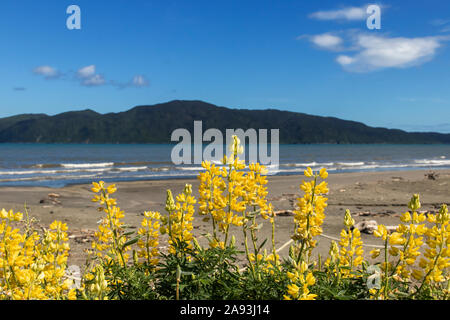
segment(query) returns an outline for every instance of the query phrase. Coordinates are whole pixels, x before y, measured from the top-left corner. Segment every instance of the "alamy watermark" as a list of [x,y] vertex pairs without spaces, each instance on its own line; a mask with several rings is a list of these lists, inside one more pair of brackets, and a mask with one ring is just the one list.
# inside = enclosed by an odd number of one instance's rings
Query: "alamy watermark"
[[66,13],[71,15],[66,19],[66,25],[69,30],[72,30],[77,29],[77,30],[81,29],[81,10],[79,6],[77,5],[71,5],[67,7],[66,12]]
[[379,267],[375,265],[372,265],[367,268],[366,272],[371,275],[367,278],[367,280],[366,285],[369,290],[372,289],[381,289],[381,271]]
[[381,29],[381,9],[379,5],[369,5],[366,10],[366,13],[369,15],[366,21],[367,28],[370,30],[377,29]]
[[[366,20],[367,29],[372,30],[377,29],[381,29],[381,7],[375,4],[367,5],[366,12],[368,16]],[[66,21],[66,25],[69,30],[75,30],[73,29],[81,30],[81,8],[77,5],[69,5],[66,10],[66,13],[70,15]]]
[[[259,163],[269,168],[269,173],[274,173],[278,171],[279,163],[279,129],[270,129],[270,144],[268,141],[268,129],[261,129],[257,130],[250,128],[245,131],[242,129],[225,129],[225,142],[223,132],[215,128],[210,128],[203,132],[202,121],[194,121],[193,140],[189,130],[183,128],[179,128],[173,131],[171,135],[171,141],[178,142],[173,148],[171,154],[171,159],[173,163],[177,165],[184,164],[195,164],[199,165],[204,161],[209,161],[215,163],[220,163],[225,155],[224,149],[231,144],[233,135],[237,136],[241,142],[243,152],[239,157],[244,160],[248,159],[248,163]],[[204,148],[203,147],[203,142],[209,142]],[[248,139],[248,144],[245,143]]]

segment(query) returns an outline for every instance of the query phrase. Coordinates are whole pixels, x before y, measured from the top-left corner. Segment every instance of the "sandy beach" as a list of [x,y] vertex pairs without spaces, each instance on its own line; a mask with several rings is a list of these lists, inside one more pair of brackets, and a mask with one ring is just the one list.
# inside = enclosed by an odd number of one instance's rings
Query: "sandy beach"
[[[436,170],[436,179],[430,179],[427,175],[429,170],[410,171],[340,173],[330,174],[327,180],[329,184],[328,206],[323,227],[323,236],[318,237],[319,243],[313,254],[327,255],[331,239],[338,238],[342,228],[345,209],[350,209],[357,223],[366,220],[373,220],[386,225],[398,225],[399,215],[408,210],[407,203],[413,193],[419,193],[422,206],[421,210],[436,211],[442,203],[450,204],[450,170]],[[69,226],[71,251],[68,264],[84,265],[85,259],[84,249],[90,247],[92,239],[91,235],[97,226],[102,214],[96,210],[97,204],[91,202],[92,193],[88,184],[67,186],[62,188],[28,187],[0,187],[0,208],[11,209],[23,212],[25,204],[31,217],[37,218],[38,226],[48,226],[53,220],[61,220]],[[166,189],[170,188],[176,194],[182,191],[186,182],[193,185],[194,195],[198,196],[198,179],[171,179],[173,180],[125,182],[118,182],[116,195],[119,205],[125,212],[125,223],[139,227],[143,210],[164,212]],[[295,209],[296,199],[304,193],[298,188],[304,177],[300,175],[293,176],[269,176],[268,188],[269,192],[268,199],[277,211],[290,210]],[[278,249],[289,240],[293,227],[293,215],[286,214],[276,217],[276,245]],[[206,244],[206,239],[201,235],[210,232],[210,223],[203,222],[200,216],[194,222],[194,230],[201,244]],[[372,235],[362,233],[363,242],[368,245],[365,249],[365,256],[371,249],[370,245],[381,245],[380,241]],[[259,237],[260,241],[267,237],[270,244],[271,224],[260,219],[263,224]],[[242,246],[242,231],[236,227],[233,232],[236,236],[238,246]],[[280,255],[286,256],[287,248],[280,251]],[[53,193],[59,197],[48,196]],[[166,245],[163,240],[161,246]]]

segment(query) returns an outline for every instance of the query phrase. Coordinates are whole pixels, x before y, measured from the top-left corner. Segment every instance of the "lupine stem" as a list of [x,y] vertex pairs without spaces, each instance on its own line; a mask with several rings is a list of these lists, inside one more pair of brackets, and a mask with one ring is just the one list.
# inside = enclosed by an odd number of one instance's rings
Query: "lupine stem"
[[388,289],[389,280],[388,269],[388,264],[389,266],[388,259],[388,241],[389,237],[387,237],[385,241],[385,279],[384,296],[385,301],[387,299]]
[[244,244],[246,253],[247,259],[249,263],[252,274],[254,278],[255,280],[256,278],[256,276],[254,266],[250,258],[249,250],[248,246],[248,242],[246,228],[247,227],[244,223],[243,228],[244,240]]

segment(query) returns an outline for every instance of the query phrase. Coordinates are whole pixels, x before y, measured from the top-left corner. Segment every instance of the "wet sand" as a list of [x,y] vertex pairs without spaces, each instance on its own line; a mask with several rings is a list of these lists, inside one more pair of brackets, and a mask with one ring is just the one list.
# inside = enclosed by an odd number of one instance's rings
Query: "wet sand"
[[[356,222],[367,220],[373,220],[386,225],[398,225],[400,214],[408,210],[407,205],[413,193],[419,193],[422,206],[421,210],[436,211],[442,203],[450,204],[450,170],[434,170],[438,176],[434,180],[427,177],[428,170],[408,171],[342,173],[330,174],[327,180],[329,184],[328,204],[323,229],[323,236],[318,237],[318,247],[314,250],[314,254],[327,255],[332,237],[337,239],[342,228],[345,209],[350,209]],[[92,202],[91,184],[69,186],[62,188],[30,187],[0,187],[0,208],[11,209],[23,212],[26,203],[29,214],[38,220],[38,225],[47,226],[54,220],[61,220],[69,225],[71,251],[68,264],[84,265],[85,259],[84,249],[90,247],[91,243],[90,235],[97,227],[103,213],[96,211],[97,204]],[[175,180],[124,182],[117,183],[116,197],[119,205],[125,212],[125,223],[139,227],[143,210],[164,212],[166,189],[170,188],[174,194],[180,193],[186,183],[193,184],[194,196],[198,196],[198,179],[179,179]],[[277,211],[294,210],[297,198],[304,195],[299,186],[304,176],[268,176],[268,187],[269,193],[267,197]],[[289,240],[293,229],[293,215],[279,215],[276,219],[276,247],[279,248]],[[197,215],[194,224],[194,232],[202,245],[208,243],[202,235],[211,231],[210,223],[203,222]],[[268,237],[266,248],[270,250],[271,227],[269,222],[259,218],[263,226],[258,237],[260,241]],[[373,235],[362,233],[363,242],[368,245],[365,249],[365,256],[371,249],[370,245],[382,245]],[[242,230],[235,227],[232,232],[237,238],[236,244],[241,248],[242,242]],[[284,257],[288,251],[287,247],[279,252]],[[59,197],[48,197],[52,193],[56,193]],[[161,245],[165,245],[164,238]]]

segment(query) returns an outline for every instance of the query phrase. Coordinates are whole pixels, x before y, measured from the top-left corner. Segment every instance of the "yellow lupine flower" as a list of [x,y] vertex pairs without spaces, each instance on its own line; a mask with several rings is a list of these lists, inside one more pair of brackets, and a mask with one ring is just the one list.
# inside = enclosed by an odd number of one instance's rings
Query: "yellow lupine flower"
[[144,217],[141,222],[141,227],[143,227],[138,230],[138,234],[142,237],[138,239],[137,246],[140,248],[137,252],[137,257],[142,257],[148,265],[153,266],[159,263],[159,258],[158,260],[159,252],[158,248],[159,242],[159,232],[161,228],[160,224],[161,216],[159,212],[144,211]]
[[287,285],[287,292],[288,294],[283,297],[287,300],[293,299],[304,300],[313,300],[317,295],[309,293],[308,286],[314,285],[316,281],[312,273],[313,272],[308,272],[308,266],[303,260],[301,263],[296,265],[296,269],[292,272],[287,272],[287,275],[291,283]]
[[308,168],[304,171],[304,175],[307,177],[311,177],[313,176],[313,172],[311,168],[310,167],[306,167]]
[[407,240],[403,238],[401,233],[395,232],[394,232],[390,235],[389,239],[389,243],[392,245],[400,245],[404,243]]
[[76,289],[71,289],[70,291],[69,289],[68,296],[67,294],[69,300],[76,300],[77,298]]
[[307,286],[311,286],[314,285],[316,281],[313,275],[311,274],[313,273],[308,273],[306,277],[306,283],[309,285]]
[[[0,286],[0,290],[7,295],[2,295],[3,298],[22,299],[66,299],[68,292],[67,282],[64,278],[69,247],[67,243],[68,239],[66,232],[67,226],[59,221],[53,222],[42,238],[35,232],[29,232],[22,234],[19,229],[15,229],[9,224],[22,220],[22,214],[2,209],[0,229],[2,239],[0,243],[0,272],[4,281]],[[4,226],[8,219],[8,226]]]
[[95,240],[92,245],[92,248],[96,250],[96,256],[107,261],[114,259],[122,265],[126,264],[129,256],[126,252],[130,250],[129,246],[123,246],[128,240],[124,233],[122,218],[124,218],[124,212],[120,208],[116,206],[116,199],[110,197],[111,194],[116,191],[115,185],[106,187],[104,181],[99,181],[98,183],[94,182],[91,190],[99,194],[94,196],[93,201],[96,200],[101,204],[106,206],[98,208],[106,214],[102,219],[97,231],[95,234]]
[[406,212],[401,216],[400,220],[403,222],[407,222],[411,221],[411,216],[410,212],[406,211],[408,212]]
[[413,212],[418,210],[419,208],[420,210],[421,204],[419,198],[419,194],[414,194],[411,199],[408,205],[408,206]]
[[98,193],[102,190],[104,189],[104,182],[102,181],[97,182],[99,183],[94,182],[92,183],[93,185],[92,189],[91,187],[92,192],[97,193]]
[[[361,235],[359,229],[355,228],[352,228],[355,222],[351,215],[350,211],[347,209],[344,216],[344,224],[346,228],[341,230],[341,238],[339,244],[341,247],[339,253],[339,263],[337,267],[339,273],[344,279],[350,276],[351,271],[358,267],[362,264],[363,260],[363,255],[364,251],[362,245]],[[347,268],[340,268],[341,266]]]
[[384,242],[387,238],[387,230],[385,226],[380,224],[376,227],[378,228],[373,232],[374,236],[379,237],[381,237]]
[[326,169],[324,168],[322,168],[319,173],[319,174],[322,179],[326,179],[328,177],[328,173]]
[[303,181],[299,188],[305,192],[303,197],[298,199],[297,205],[298,209],[294,210],[294,214],[295,232],[292,238],[296,243],[299,254],[298,259],[301,259],[299,255],[308,255],[317,243],[312,238],[319,235],[323,232],[321,226],[325,217],[324,212],[327,205],[326,202],[327,198],[322,196],[329,191],[325,181],[318,183],[317,181],[320,176],[319,174],[314,174],[309,166],[308,168],[304,173],[306,177],[314,177],[313,181]]
[[113,184],[107,187],[107,192],[110,194],[115,193],[117,189],[115,184]]
[[295,298],[298,296],[299,289],[300,289],[297,285],[293,284],[289,284],[288,287],[288,291],[289,295]]
[[[355,222],[355,221],[351,216],[350,211],[348,209],[345,211],[344,224],[345,226],[349,228],[353,226]],[[356,228],[355,230],[357,230]]]

